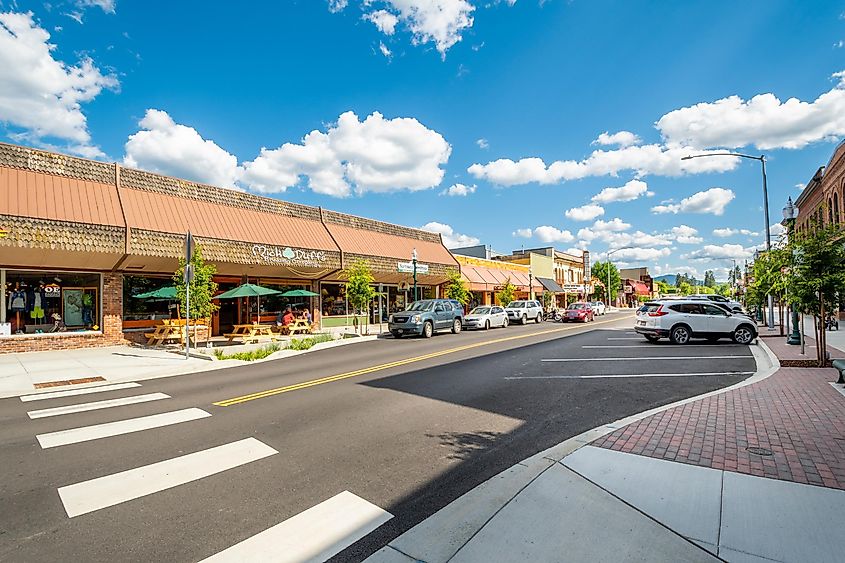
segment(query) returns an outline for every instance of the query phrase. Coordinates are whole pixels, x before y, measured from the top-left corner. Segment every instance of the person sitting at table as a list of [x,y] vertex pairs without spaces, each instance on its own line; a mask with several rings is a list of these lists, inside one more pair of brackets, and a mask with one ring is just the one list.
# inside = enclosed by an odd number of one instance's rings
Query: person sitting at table
[[309,325],[311,324],[312,318],[310,312],[308,308],[304,308],[303,313],[303,319],[306,320]]
[[285,311],[285,313],[282,318],[282,325],[285,326],[293,323],[295,317],[290,307],[288,307]]

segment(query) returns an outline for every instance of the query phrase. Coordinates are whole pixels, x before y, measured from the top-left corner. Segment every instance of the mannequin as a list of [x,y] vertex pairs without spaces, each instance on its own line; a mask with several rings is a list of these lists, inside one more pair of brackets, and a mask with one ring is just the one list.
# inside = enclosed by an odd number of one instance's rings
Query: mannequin
[[16,333],[22,333],[21,312],[25,311],[27,306],[27,301],[26,292],[21,287],[20,282],[16,282],[14,288],[9,297],[9,310],[15,312],[16,318]]

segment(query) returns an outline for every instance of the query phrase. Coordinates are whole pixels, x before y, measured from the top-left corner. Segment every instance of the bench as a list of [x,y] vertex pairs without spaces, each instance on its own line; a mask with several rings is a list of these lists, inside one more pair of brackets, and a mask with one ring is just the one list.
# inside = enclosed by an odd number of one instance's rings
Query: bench
[[839,378],[836,383],[845,385],[845,360],[842,359],[832,360],[832,366],[839,371]]

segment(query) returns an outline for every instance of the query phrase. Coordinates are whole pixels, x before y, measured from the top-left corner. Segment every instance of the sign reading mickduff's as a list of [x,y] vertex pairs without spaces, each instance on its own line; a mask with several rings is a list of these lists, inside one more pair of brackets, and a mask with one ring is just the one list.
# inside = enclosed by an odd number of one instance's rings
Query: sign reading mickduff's
[[264,262],[269,263],[285,265],[287,264],[301,266],[323,267],[327,257],[326,251],[296,249],[289,247],[280,247],[255,244],[252,248],[253,256]]

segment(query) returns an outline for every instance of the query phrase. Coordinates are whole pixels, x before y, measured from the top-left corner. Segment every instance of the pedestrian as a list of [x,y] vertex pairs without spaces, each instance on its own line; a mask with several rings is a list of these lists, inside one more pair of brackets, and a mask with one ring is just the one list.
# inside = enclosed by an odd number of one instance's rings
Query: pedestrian
[[308,308],[303,309],[303,317],[308,323],[310,325],[312,321],[312,317],[310,312]]
[[290,307],[288,307],[285,312],[285,313],[282,318],[282,323],[285,327],[286,326],[294,322],[295,317]]

